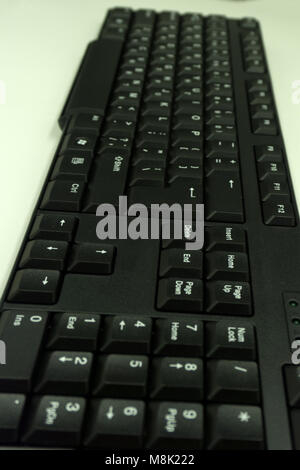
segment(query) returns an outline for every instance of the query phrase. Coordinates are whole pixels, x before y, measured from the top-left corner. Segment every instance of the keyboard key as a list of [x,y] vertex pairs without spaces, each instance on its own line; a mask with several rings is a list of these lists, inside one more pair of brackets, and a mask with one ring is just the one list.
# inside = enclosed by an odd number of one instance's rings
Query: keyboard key
[[249,323],[241,321],[223,320],[216,322],[208,322],[206,326],[206,353],[208,357],[218,359],[254,360],[256,357],[256,349],[254,327]]
[[214,450],[259,450],[264,448],[264,435],[261,409],[254,406],[232,405],[210,405],[208,408],[208,426],[209,444],[208,448]]
[[227,226],[205,227],[205,247],[206,251],[219,250],[224,251],[228,250],[236,252],[246,252],[246,241],[245,232],[242,228]]
[[53,351],[55,352],[48,353],[41,364],[35,387],[35,392],[47,394],[64,394],[83,395],[88,393],[89,389],[89,379],[92,363],[92,354],[88,353],[67,351]]
[[293,365],[288,365],[284,367],[285,381],[289,405],[292,407],[300,408],[300,367]]
[[68,130],[72,132],[76,130],[95,131],[99,133],[103,121],[103,117],[99,114],[93,113],[81,113],[72,117],[72,118],[69,125]]
[[97,140],[97,132],[93,133],[82,130],[78,130],[73,132],[66,135],[62,144],[61,148],[60,153],[67,151],[79,150],[84,151],[88,151],[93,152],[95,148]]
[[277,135],[278,131],[277,125],[275,120],[274,119],[270,119],[264,118],[266,119],[254,119],[253,122],[253,130],[254,134],[265,135]]
[[181,357],[165,357],[154,359],[152,365],[150,390],[150,397],[153,398],[163,400],[165,399],[180,400],[183,396],[185,400],[192,400],[201,401],[203,397],[203,364],[201,359]]
[[25,393],[29,391],[31,387],[32,376],[44,334],[48,316],[47,312],[6,311],[1,315],[0,326],[0,334],[1,340],[6,344],[6,364],[0,367],[0,392]]
[[24,409],[25,401],[25,395],[17,394],[0,394],[0,444],[12,444],[17,442],[19,433],[19,429]]
[[37,216],[34,222],[30,235],[30,239],[42,239],[62,241],[71,241],[73,237],[74,231],[77,223],[77,219],[72,216],[64,216],[53,214],[42,214]]
[[92,177],[89,183],[87,194],[84,206],[84,211],[87,212],[95,213],[98,205],[104,202],[106,203],[110,203],[116,206],[118,204],[119,198],[125,191],[128,170],[130,157],[130,153],[128,149],[113,148],[103,151],[100,158],[96,160],[96,164],[93,169]]
[[168,278],[166,279],[161,279],[159,282],[157,300],[157,306],[158,310],[192,312],[201,312],[203,308],[203,285],[202,281],[195,279],[173,278]]
[[248,259],[247,254],[235,252],[215,251],[216,252],[207,253],[205,258],[206,274],[206,279],[213,280],[234,280],[249,281],[249,272]]
[[68,247],[68,243],[60,241],[40,240],[34,240],[36,241],[31,241],[26,245],[20,262],[19,267],[24,268],[33,268],[46,269],[63,270],[67,253]]
[[60,278],[60,272],[53,270],[27,269],[23,269],[16,272],[8,297],[8,301],[12,302],[16,302],[50,304],[55,304],[58,294],[58,290]]
[[202,449],[204,437],[203,410],[203,405],[196,403],[166,402],[160,403],[151,403],[150,408],[149,434],[147,444],[147,448],[160,449]]
[[[210,221],[231,222],[243,222],[244,219],[242,193],[240,181],[235,172],[224,171],[224,172],[219,171],[212,174],[206,179],[206,203],[205,207],[206,219]],[[218,187],[218,191],[214,190]]]
[[115,255],[115,249],[114,245],[104,244],[83,243],[85,244],[78,244],[73,247],[69,262],[68,271],[77,273],[98,274],[111,274],[113,271],[113,267]]
[[96,350],[98,336],[100,325],[100,316],[97,314],[85,314],[59,313],[54,316],[53,324],[51,326],[47,343],[47,347],[50,349],[76,351],[92,351]]
[[22,440],[23,444],[46,446],[57,446],[62,447],[75,446],[79,445],[81,437],[81,430],[83,422],[85,407],[85,401],[83,398],[68,396],[48,395],[41,397],[34,397],[30,406],[28,418]]
[[210,313],[221,314],[252,315],[251,298],[250,285],[245,282],[241,282],[237,283],[225,281],[217,281],[213,282],[211,281],[206,283],[206,311]]
[[262,161],[264,162],[258,162],[258,175],[260,180],[263,180],[269,176],[278,176],[280,175],[285,176],[286,172],[285,167],[283,163],[270,161],[266,162]]
[[277,175],[269,175],[260,183],[261,197],[262,201],[267,201],[270,197],[275,196],[285,196],[289,197],[290,193],[287,181],[285,176],[281,175],[275,176]]
[[255,149],[255,155],[258,162],[264,162],[268,161],[273,162],[282,162],[282,150],[279,146],[275,145],[265,145],[261,146],[256,146]]
[[263,212],[264,220],[265,224],[269,225],[282,226],[295,226],[295,217],[293,208],[291,203],[289,197],[283,196],[271,196],[268,201],[263,203]]
[[64,180],[81,179],[87,183],[89,172],[92,162],[90,155],[85,154],[81,152],[71,151],[73,152],[67,152],[57,160],[53,171],[50,179],[60,179]]
[[47,186],[41,205],[41,209],[53,210],[79,212],[84,189],[84,182],[80,180],[59,180],[51,181]]
[[146,396],[146,390],[148,371],[148,356],[132,355],[122,355],[112,354],[105,356],[99,356],[95,371],[93,390],[93,394],[100,396],[140,398]]
[[200,250],[188,251],[183,249],[171,248],[170,249],[162,250],[161,254],[160,263],[160,268],[159,275],[162,277],[173,277],[177,276],[182,277],[189,277],[202,278],[203,272],[203,254]]
[[198,357],[203,355],[203,344],[204,340],[203,335],[203,324],[201,321],[192,319],[190,320],[176,320],[160,319],[156,321],[154,349],[154,353],[163,356],[193,356]]
[[87,447],[104,448],[131,448],[135,449],[141,447],[143,441],[144,423],[145,405],[142,401],[132,400],[120,400],[107,398],[100,400],[93,400],[88,414],[86,435],[84,443]]
[[101,351],[106,352],[122,353],[147,354],[150,352],[150,346],[152,331],[152,322],[151,318],[140,316],[139,317],[133,316],[128,317],[124,316],[115,316],[113,317],[107,317],[105,320],[104,331],[101,340]]
[[235,403],[258,404],[260,400],[259,381],[257,364],[254,362],[221,360],[207,361],[207,396],[209,401],[231,403]]

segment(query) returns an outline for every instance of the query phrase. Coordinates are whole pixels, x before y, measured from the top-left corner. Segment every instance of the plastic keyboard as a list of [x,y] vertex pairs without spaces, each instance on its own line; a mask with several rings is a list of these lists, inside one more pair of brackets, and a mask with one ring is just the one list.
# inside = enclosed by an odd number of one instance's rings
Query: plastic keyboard
[[[300,336],[300,236],[298,215],[259,25],[254,19],[233,20],[215,15],[160,13],[117,8],[109,11],[98,39],[89,44],[60,118],[62,137],[2,299],[0,321],[0,442],[1,446],[70,448],[223,449],[300,449],[300,367],[291,364],[292,342]],[[119,196],[127,196],[128,205],[141,204],[150,209],[155,204],[204,204],[205,218],[204,247],[200,250],[186,250],[187,237],[163,239],[98,239],[96,208],[104,203],[118,207]]]

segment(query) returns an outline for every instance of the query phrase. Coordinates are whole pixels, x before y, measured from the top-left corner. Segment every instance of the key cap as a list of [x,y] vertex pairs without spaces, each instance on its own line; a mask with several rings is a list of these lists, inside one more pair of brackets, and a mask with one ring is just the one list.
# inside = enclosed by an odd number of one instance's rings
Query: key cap
[[0,337],[6,346],[6,364],[0,367],[0,392],[26,393],[30,390],[33,371],[45,330],[48,316],[47,312],[40,312],[6,311],[2,313],[0,323]]
[[93,133],[82,130],[73,132],[66,135],[61,146],[60,153],[63,153],[67,151],[79,150],[82,151],[89,151],[91,156],[95,150],[97,139],[97,133]]
[[47,348],[59,350],[88,351],[92,351],[96,350],[98,336],[100,325],[100,316],[97,314],[59,313],[54,316],[53,324],[51,326],[47,343]]
[[82,198],[85,185],[83,181],[75,179],[70,180],[58,180],[52,181],[47,185],[45,193],[41,203],[41,209],[64,211],[79,212],[81,205]]
[[60,272],[53,270],[25,269],[18,270],[15,276],[10,290],[8,296],[8,301],[15,302],[50,304],[54,304],[57,298],[60,280]]
[[268,201],[263,203],[263,212],[264,220],[265,224],[269,225],[282,226],[295,226],[295,217],[293,208],[291,203],[288,197],[284,196],[271,196]]
[[85,407],[85,399],[72,396],[56,396],[47,395],[42,397],[34,397],[29,410],[29,414],[22,440],[23,444],[66,447],[70,446],[74,447],[79,445],[81,436],[81,430],[83,422]]
[[282,150],[279,146],[275,145],[265,145],[261,146],[255,146],[255,154],[257,161],[262,162],[267,162],[265,161],[274,162],[282,162]]
[[73,237],[74,231],[77,224],[77,219],[72,216],[64,216],[53,214],[41,214],[36,217],[32,229],[30,233],[30,239],[43,239],[52,240],[71,241]]
[[[228,172],[230,171],[223,172],[215,172],[206,179],[206,202],[205,211],[207,220],[229,222],[243,222],[244,218],[243,211],[243,207],[242,192],[239,178],[235,172]],[[218,191],[214,190],[218,187]]]
[[273,175],[274,176],[278,176],[280,175],[285,176],[286,170],[285,172],[285,167],[283,163],[270,161],[268,162],[259,162],[258,165],[258,175],[260,180],[264,180],[267,176]]
[[149,435],[146,447],[156,449],[202,449],[204,436],[203,423],[203,405],[196,403],[166,402],[160,403],[151,403],[150,408]]
[[64,180],[81,179],[86,182],[87,182],[90,169],[92,162],[91,157],[85,153],[73,151],[71,152],[65,152],[65,154],[57,159],[54,169],[51,176],[51,179],[60,179]]
[[168,278],[159,280],[157,299],[157,309],[162,310],[180,312],[201,312],[203,308],[203,286],[202,281],[196,279],[172,278]]
[[252,313],[250,285],[245,282],[239,282],[237,283],[225,281],[218,281],[212,282],[206,282],[206,311],[210,313],[224,314],[251,315]]
[[206,275],[206,279],[213,280],[234,280],[249,281],[249,273],[248,258],[246,253],[231,252],[219,251],[214,251],[216,252],[207,253],[205,257]]
[[206,159],[205,166],[205,170],[206,176],[209,176],[216,171],[216,172],[223,171],[228,171],[232,172],[232,171],[236,172],[236,175],[238,178],[239,174],[239,164],[238,160],[232,157],[228,156],[225,155],[225,156],[221,158],[217,158],[213,159],[213,158]]
[[144,402],[136,400],[121,400],[109,399],[92,400],[88,416],[86,435],[84,443],[86,447],[105,448],[111,448],[115,446],[118,448],[132,448],[134,449],[142,447],[143,438],[144,424],[145,406]]
[[140,316],[138,317],[134,316],[130,317],[122,316],[115,316],[113,317],[106,317],[105,320],[104,331],[101,340],[101,351],[105,352],[124,353],[141,354],[145,353],[149,354],[152,330],[152,322],[151,318]]
[[180,400],[183,396],[185,400],[192,400],[201,401],[203,397],[203,364],[201,359],[181,357],[164,357],[162,358],[155,358],[152,363],[150,393],[150,397],[161,400],[169,399],[174,400]]
[[264,435],[261,408],[254,406],[232,405],[210,405],[208,408],[208,448],[214,450],[259,450],[264,448]]
[[138,398],[146,396],[146,390],[148,370],[148,357],[139,355],[124,355],[112,354],[107,356],[103,355],[98,357],[98,361],[96,365],[93,389],[93,394],[99,396],[121,397]]
[[284,374],[288,400],[290,406],[293,407],[300,408],[300,367],[293,365],[286,365],[284,368]]
[[165,164],[160,162],[156,162],[144,160],[135,165],[132,170],[130,179],[129,184],[131,186],[163,187],[165,178]]
[[114,245],[93,243],[75,244],[69,259],[68,271],[77,273],[98,274],[110,274],[113,272],[113,268],[115,255],[115,249]]
[[242,252],[246,252],[246,244],[245,231],[237,227],[223,226],[218,226],[214,227],[205,227],[205,247],[206,251],[217,250],[226,250]]
[[258,404],[260,400],[259,382],[257,365],[255,362],[220,360],[215,361],[207,361],[207,394],[208,400],[222,403],[235,403]]
[[203,272],[203,253],[198,250],[192,251],[188,251],[183,249],[175,248],[169,248],[171,249],[162,250],[161,254],[159,275],[162,277],[187,277],[202,278]]
[[64,394],[83,395],[88,393],[89,379],[92,363],[92,354],[88,353],[67,351],[54,351],[46,355],[41,364],[35,387],[35,392],[46,394]]
[[100,130],[103,122],[103,118],[100,114],[92,113],[81,113],[73,116],[70,122],[68,129],[69,132],[74,130],[79,131],[77,130],[94,131],[100,134]]
[[276,135],[278,134],[278,130],[276,122],[274,119],[269,119],[266,118],[262,119],[254,119],[253,122],[253,130],[254,134],[265,135]]
[[193,356],[198,357],[203,355],[203,324],[201,321],[192,319],[190,320],[176,320],[160,319],[156,321],[154,349],[154,354],[165,356]]
[[24,268],[35,268],[46,269],[63,270],[67,253],[68,247],[68,243],[61,241],[39,240],[35,240],[27,243],[20,262],[19,267]]
[[275,196],[285,196],[289,197],[290,193],[287,181],[285,176],[281,175],[275,176],[277,175],[268,175],[260,184],[261,197],[262,201],[267,201],[270,197]]
[[130,153],[128,149],[115,148],[115,149],[106,150],[102,153],[95,166],[92,178],[89,184],[88,190],[84,206],[84,211],[94,213],[100,203],[110,203],[114,205],[118,205],[118,199],[125,191],[126,182],[130,156]]
[[237,158],[238,150],[237,144],[235,141],[227,142],[229,141],[217,140],[215,141],[210,141],[206,143],[205,150],[205,157],[208,158],[212,158],[216,159],[221,158],[228,155],[229,156],[235,159]]
[[256,360],[256,348],[255,335],[253,326],[249,323],[241,321],[222,320],[217,322],[208,322],[206,326],[206,353],[208,357],[217,359]]
[[274,109],[271,105],[263,104],[259,104],[261,105],[257,105],[251,106],[250,112],[252,120],[253,119],[261,119],[268,118],[273,119],[275,118],[275,114]]
[[9,444],[16,443],[18,439],[20,425],[25,403],[25,395],[17,394],[0,394],[0,444]]

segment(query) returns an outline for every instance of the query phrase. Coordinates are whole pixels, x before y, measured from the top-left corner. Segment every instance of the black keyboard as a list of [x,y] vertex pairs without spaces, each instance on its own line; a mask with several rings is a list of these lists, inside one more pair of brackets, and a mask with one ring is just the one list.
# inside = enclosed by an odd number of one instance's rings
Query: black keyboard
[[[2,299],[0,321],[0,442],[1,446],[128,449],[300,449],[300,369],[292,359],[293,341],[300,337],[300,240],[299,219],[258,21],[249,18],[235,20],[216,15],[186,14],[117,8],[109,11],[98,39],[89,44],[59,120],[62,137]],[[155,204],[189,204],[192,208],[191,224],[185,224],[183,237],[130,238],[99,239],[95,230],[101,218],[95,212],[101,203],[118,210],[119,196],[127,196],[128,205],[141,204],[148,210]],[[204,204],[205,218],[204,244],[201,250],[187,249],[186,244],[197,213],[193,209]]]

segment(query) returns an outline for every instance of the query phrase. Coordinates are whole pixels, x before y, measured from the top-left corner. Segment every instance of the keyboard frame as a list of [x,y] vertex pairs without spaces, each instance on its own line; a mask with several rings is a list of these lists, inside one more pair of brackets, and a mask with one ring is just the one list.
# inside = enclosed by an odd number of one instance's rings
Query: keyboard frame
[[[138,252],[145,254],[145,249],[149,251],[148,255],[153,267],[155,261],[154,277],[149,279],[148,271],[138,270],[140,284],[153,286],[146,296],[143,292],[142,298],[131,303],[123,297],[119,303],[119,311],[114,299],[110,299],[106,294],[106,303],[101,310],[93,310],[95,306],[92,301],[83,309],[81,305],[77,310],[73,308],[76,303],[71,291],[66,292],[70,297],[69,312],[89,312],[111,315],[118,313],[147,314],[154,318],[191,318],[205,320],[236,319],[244,319],[252,323],[256,329],[258,356],[261,383],[262,403],[267,449],[292,449],[290,424],[282,369],[284,365],[291,362],[291,352],[290,345],[296,328],[290,328],[287,323],[289,311],[285,304],[291,292],[300,299],[300,288],[298,278],[300,271],[300,237],[299,216],[277,111],[275,98],[274,104],[279,131],[277,136],[260,136],[252,134],[249,113],[244,111],[248,108],[245,80],[263,76],[244,72],[243,68],[240,37],[240,29],[238,20],[228,19],[234,92],[235,98],[242,184],[246,219],[245,223],[227,224],[222,225],[236,226],[246,230],[249,256],[253,302],[255,313],[250,317],[243,317],[205,314],[182,314],[157,311],[154,306],[159,252],[159,241],[119,241],[113,242],[121,251],[124,243],[127,249],[133,253],[132,243],[135,243],[134,253],[139,245]],[[282,148],[296,221],[296,227],[282,227],[268,226],[263,224],[253,145],[267,145],[270,140]],[[14,264],[0,303],[1,310],[18,310],[60,312],[66,311],[66,304],[60,300],[54,305],[21,304],[7,302],[6,298],[21,255],[28,238],[32,224],[36,216],[46,211],[39,210],[41,199],[54,166],[57,154],[56,152],[30,221]],[[72,212],[59,212],[60,215],[76,215],[81,221],[93,216],[89,214],[79,214]],[[206,222],[207,226],[221,224]],[[122,312],[120,309],[122,301],[125,301]],[[60,119],[60,123],[64,122],[63,114]],[[265,60],[267,65],[267,57],[264,49]],[[270,87],[274,98],[271,80]],[[140,311],[143,304],[144,310]]]

